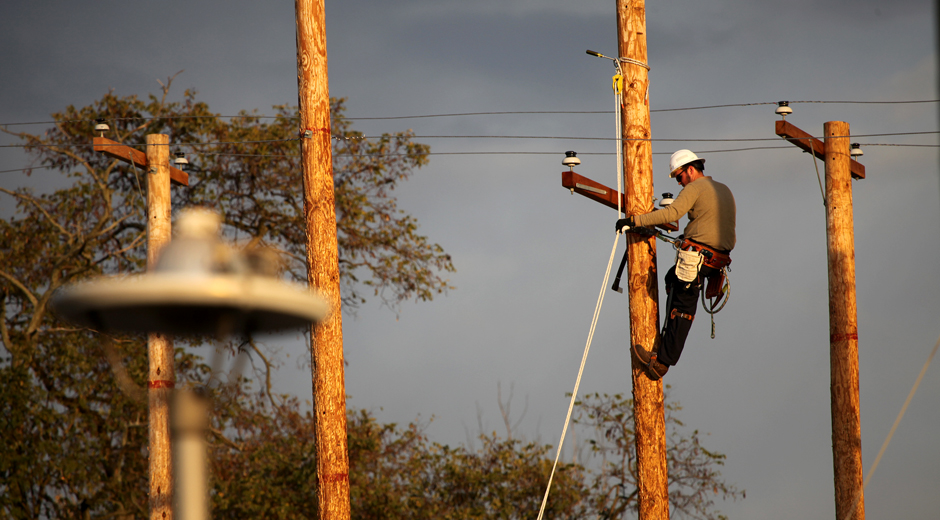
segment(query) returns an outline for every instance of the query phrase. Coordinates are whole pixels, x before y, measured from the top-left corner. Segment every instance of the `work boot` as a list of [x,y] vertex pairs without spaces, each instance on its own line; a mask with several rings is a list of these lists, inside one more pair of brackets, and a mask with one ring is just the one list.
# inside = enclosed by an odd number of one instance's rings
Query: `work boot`
[[632,348],[633,353],[637,358],[643,365],[648,366],[650,362],[651,358],[651,353],[638,344],[634,344]]
[[648,377],[653,381],[657,381],[661,378],[668,372],[669,366],[661,363],[657,360],[655,355],[651,357],[648,367],[647,372]]

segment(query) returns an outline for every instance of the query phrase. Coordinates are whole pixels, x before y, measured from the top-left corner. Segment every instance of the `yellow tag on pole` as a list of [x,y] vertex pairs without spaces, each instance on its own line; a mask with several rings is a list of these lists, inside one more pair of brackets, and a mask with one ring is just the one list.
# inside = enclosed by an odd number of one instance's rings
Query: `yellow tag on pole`
[[623,84],[623,79],[622,75],[617,74],[612,77],[612,87],[615,93],[619,94],[622,92]]

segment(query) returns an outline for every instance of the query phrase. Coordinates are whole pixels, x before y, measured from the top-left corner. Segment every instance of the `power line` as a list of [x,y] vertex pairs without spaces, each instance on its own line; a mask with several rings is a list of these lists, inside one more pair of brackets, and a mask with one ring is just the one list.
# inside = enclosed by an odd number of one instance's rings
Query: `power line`
[[[375,117],[351,117],[346,119],[353,121],[360,120],[390,120],[447,117],[488,115],[524,115],[557,114],[561,115],[568,114],[612,114],[614,111],[608,110],[604,111],[501,111],[431,114],[422,115]],[[899,104],[932,103],[940,102],[940,99],[927,100],[876,101],[842,101],[838,100],[832,101],[822,100],[790,101],[789,104],[810,103],[825,104],[829,103],[848,104]],[[657,112],[686,111],[719,108],[741,107],[765,105],[777,105],[778,101],[770,102],[741,103],[698,106],[675,108],[651,109],[650,113]]]
[[[230,119],[244,118],[267,119],[277,119],[285,116],[249,115],[238,115],[234,116],[220,115],[211,115],[189,116],[183,115],[143,117],[108,117],[102,118],[108,121],[146,121],[163,120],[186,119],[207,119],[211,118]],[[49,124],[72,123],[87,122],[85,123],[95,122],[98,118],[68,119],[49,121],[17,122],[18,123],[0,123],[0,126],[13,126],[32,125]],[[290,116],[286,118],[292,120],[297,119],[297,116]]]
[[[408,137],[414,139],[508,139],[594,141],[617,141],[615,137],[550,136],[472,135],[416,135]],[[745,142],[780,141],[780,137],[767,137],[765,138],[654,138],[649,139],[627,138],[622,141],[677,142]],[[176,148],[221,145],[260,144],[299,141],[299,137],[288,139],[255,140],[247,141],[220,141],[206,142],[172,143],[168,145]],[[836,137],[849,137],[853,139],[871,137],[930,135],[940,134],[940,131],[920,131],[916,132],[900,132],[861,134]],[[863,143],[867,146],[909,146],[934,147],[937,145],[923,144],[891,144]],[[54,145],[58,147],[82,147],[95,146],[91,143],[68,144]],[[14,145],[0,145],[0,148],[24,148],[28,146],[46,146],[41,144],[37,145],[18,144]],[[804,139],[819,139],[812,136],[805,138],[785,138],[789,141]],[[376,139],[380,136],[364,136],[356,139]],[[143,143],[135,145],[121,145],[144,147]],[[343,138],[334,136],[335,140],[344,140]]]
[[936,144],[909,144],[887,143],[864,143],[863,146],[877,146],[900,147],[940,147],[940,145]]
[[[373,117],[349,117],[344,119],[351,121],[416,119],[431,118],[495,115],[572,115],[611,114],[609,109],[599,111],[494,111],[450,113]],[[286,116],[282,115],[272,116],[260,114],[241,114],[235,115],[175,116],[135,117],[104,118],[109,121],[137,120],[141,121],[167,119],[165,120],[181,119],[219,118],[234,119],[240,118],[271,119],[285,118],[296,121],[297,116]],[[937,103],[940,99],[925,100],[862,101],[856,100],[811,100],[789,101],[790,104],[908,104]],[[742,107],[768,105],[776,105],[778,101],[764,102],[723,104],[672,108],[651,109],[650,112],[663,112],[686,111],[720,108]],[[83,122],[93,122],[96,118],[70,119],[55,121],[42,121],[7,123],[0,123],[0,126],[15,126]]]
[[[451,152],[428,152],[427,156],[463,156],[486,155],[558,155],[559,151],[473,151]],[[300,157],[300,154],[265,154],[235,153],[200,151],[193,151],[194,155],[200,155],[228,157],[257,157],[280,158]],[[757,146],[752,147],[725,149],[697,150],[702,154],[733,153],[764,150],[790,150],[789,146]],[[405,153],[394,153],[374,154],[347,152],[333,154],[334,156],[351,157],[404,157],[416,155]],[[873,146],[918,147],[924,147],[939,148],[939,144],[866,143],[860,143],[862,147]],[[10,173],[41,169],[48,170],[55,170],[55,168],[36,166],[37,167],[6,170],[0,171],[0,173]],[[579,152],[579,156],[610,156],[617,155],[613,152],[589,152]],[[672,152],[652,152],[653,155],[671,155]]]
[[[553,136],[473,135],[412,135],[411,138],[416,139],[535,139],[562,140],[580,140],[617,141],[616,137]],[[679,142],[742,142],[765,141],[780,141],[781,137],[767,137],[765,138],[652,138],[647,139],[637,138],[623,138],[622,141]],[[834,136],[837,137],[848,137],[852,138],[873,137],[919,135],[940,134],[940,131],[921,131],[917,132],[904,132],[861,134],[846,136]],[[811,136],[806,138],[787,138],[787,140],[820,139],[820,137]],[[366,137],[370,139],[377,137]]]

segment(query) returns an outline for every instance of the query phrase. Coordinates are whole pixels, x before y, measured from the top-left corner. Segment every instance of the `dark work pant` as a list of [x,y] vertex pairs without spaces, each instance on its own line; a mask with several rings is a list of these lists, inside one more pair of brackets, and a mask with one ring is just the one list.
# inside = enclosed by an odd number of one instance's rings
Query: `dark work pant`
[[696,280],[692,282],[687,282],[677,279],[675,272],[675,265],[666,273],[665,282],[668,299],[660,347],[657,356],[659,362],[666,365],[673,365],[677,364],[692,324],[692,320],[677,314],[673,315],[673,311],[694,317],[698,306],[698,301],[702,287],[702,281],[715,270],[707,266],[703,266]]

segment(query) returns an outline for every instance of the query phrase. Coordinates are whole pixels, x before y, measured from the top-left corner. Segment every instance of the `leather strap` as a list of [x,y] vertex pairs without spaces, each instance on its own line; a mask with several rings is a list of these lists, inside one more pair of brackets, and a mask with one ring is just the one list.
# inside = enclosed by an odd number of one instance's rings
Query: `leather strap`
[[729,254],[689,239],[683,239],[681,248],[684,250],[693,250],[701,252],[705,251],[704,255],[704,264],[715,269],[721,269],[731,264],[731,259]]

